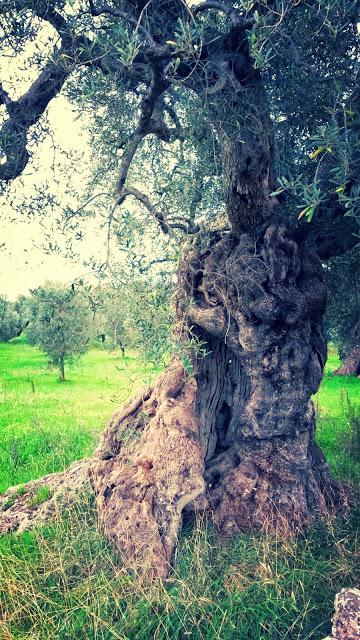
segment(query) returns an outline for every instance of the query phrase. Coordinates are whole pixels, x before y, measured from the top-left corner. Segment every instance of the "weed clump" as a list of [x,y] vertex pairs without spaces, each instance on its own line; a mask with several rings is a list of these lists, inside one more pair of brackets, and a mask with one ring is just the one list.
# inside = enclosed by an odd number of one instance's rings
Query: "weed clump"
[[38,506],[47,501],[51,496],[51,488],[46,485],[42,485],[38,490],[34,496],[28,502],[29,506],[34,507]]

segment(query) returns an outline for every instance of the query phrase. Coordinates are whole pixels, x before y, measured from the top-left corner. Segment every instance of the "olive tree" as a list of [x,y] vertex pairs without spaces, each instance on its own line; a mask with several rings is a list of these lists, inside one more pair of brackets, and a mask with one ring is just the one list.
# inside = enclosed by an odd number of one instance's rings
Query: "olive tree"
[[332,259],[326,266],[326,277],[328,293],[328,300],[326,316],[326,326],[329,337],[336,347],[342,360],[340,367],[334,372],[338,375],[360,375],[360,255],[359,246],[344,255]]
[[39,346],[48,356],[52,363],[58,367],[61,381],[65,381],[65,363],[86,352],[90,345],[92,327],[90,310],[85,298],[73,288],[67,288],[63,286],[51,283],[47,283],[46,285],[37,289],[32,292],[35,300],[35,312],[28,333],[31,342]]
[[358,5],[357,1],[319,0],[308,2],[274,0],[225,2],[206,0],[192,7],[183,0],[107,0],[83,0],[69,4],[62,0],[5,0],[0,7],[5,46],[20,51],[45,21],[57,35],[49,55],[32,61],[38,77],[18,99],[2,85],[0,96],[6,114],[1,133],[3,155],[0,178],[6,184],[20,176],[30,161],[30,145],[49,103],[62,90],[93,119],[95,182],[101,185],[114,178],[114,198],[107,222],[109,237],[128,216],[127,201],[136,202],[144,212],[147,225],[157,224],[159,235],[181,242],[173,339],[182,346],[159,379],[111,419],[88,470],[102,526],[127,561],[162,576],[167,575],[184,513],[199,510],[208,514],[220,530],[230,534],[267,525],[288,530],[308,522],[340,500],[341,493],[330,475],[324,456],[314,441],[315,415],[311,397],[319,387],[327,352],[322,326],[326,295],[323,265],[329,258],[349,250],[357,241],[360,196],[359,173],[360,86],[358,80]]

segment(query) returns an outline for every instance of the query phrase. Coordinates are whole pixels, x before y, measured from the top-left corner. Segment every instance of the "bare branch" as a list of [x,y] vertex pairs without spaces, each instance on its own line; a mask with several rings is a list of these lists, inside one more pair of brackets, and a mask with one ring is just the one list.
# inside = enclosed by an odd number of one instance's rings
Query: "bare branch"
[[135,132],[130,140],[126,146],[122,158],[120,170],[118,179],[116,185],[116,191],[121,197],[123,190],[131,163],[140,144],[146,134],[144,133]]
[[201,12],[210,9],[216,10],[225,13],[230,20],[233,26],[239,26],[244,29],[251,28],[254,22],[239,15],[238,11],[231,4],[230,6],[225,3],[218,0],[208,0],[200,4],[192,7],[192,13],[194,17]]
[[[9,118],[4,124],[0,131],[5,162],[0,165],[0,180],[9,181],[19,176],[24,169],[29,159],[29,154],[26,148],[28,129],[38,121],[50,102],[60,91],[69,73],[64,65],[50,62],[43,70],[27,92],[15,102],[9,99],[5,102],[6,96],[2,93],[3,102],[7,108]],[[59,50],[59,59],[64,53],[64,49]]]
[[177,258],[165,257],[161,258],[155,259],[149,262],[146,266],[140,267],[139,268],[140,273],[144,273],[148,272],[151,268],[153,266],[159,264],[172,262],[175,263],[177,262]]
[[119,175],[116,186],[116,191],[121,197],[131,163],[141,142],[148,134],[153,133],[161,135],[160,125],[161,119],[161,112],[157,112],[155,118],[153,117],[157,103],[162,94],[168,86],[168,84],[163,75],[163,68],[160,62],[152,62],[152,71],[153,75],[148,92],[143,99],[141,106],[141,110],[137,127],[125,149],[122,159]]
[[4,88],[3,87],[1,81],[0,84],[0,105],[4,105],[6,106],[10,105],[12,101],[11,100],[8,94]]
[[164,234],[169,234],[170,231],[169,226],[165,218],[163,213],[158,211],[151,203],[148,197],[137,189],[135,188],[124,188],[120,196],[117,201],[118,206],[122,204],[128,196],[133,196],[142,203],[145,207],[154,217],[159,224],[161,229]]
[[112,15],[110,16],[115,17],[122,18],[130,24],[135,27],[135,33],[138,32],[142,34],[147,42],[151,48],[156,49],[160,48],[154,40],[151,35],[149,31],[144,28],[137,19],[125,12],[118,9],[115,9],[106,5],[101,5],[97,8],[92,0],[89,0],[89,6],[91,15],[95,17],[105,14]]
[[199,227],[192,222],[189,218],[174,217],[172,222],[167,218],[163,212],[158,210],[150,201],[146,195],[134,187],[125,187],[117,201],[117,205],[121,205],[125,201],[128,196],[133,196],[144,205],[144,206],[159,224],[160,227],[164,234],[169,235],[173,229],[178,229],[187,234],[192,234],[199,231]]

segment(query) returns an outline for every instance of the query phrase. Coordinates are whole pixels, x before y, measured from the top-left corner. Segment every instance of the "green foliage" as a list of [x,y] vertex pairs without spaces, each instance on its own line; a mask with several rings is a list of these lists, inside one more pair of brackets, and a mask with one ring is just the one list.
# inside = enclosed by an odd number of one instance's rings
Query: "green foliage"
[[19,316],[16,311],[15,306],[4,297],[0,295],[0,342],[6,342],[18,335],[19,331]]
[[174,41],[167,41],[174,47],[178,54],[182,54],[184,59],[193,59],[199,52],[203,43],[203,26],[201,23],[194,21],[190,23],[178,17],[176,21],[174,32]]
[[118,52],[120,56],[121,62],[127,67],[131,67],[134,60],[141,47],[142,42],[140,36],[136,31],[135,33],[131,32],[126,28],[122,28],[122,26],[118,24],[115,29],[115,36],[116,40],[115,47]]
[[360,411],[358,406],[351,401],[349,394],[346,389],[343,389],[341,397],[341,404],[349,425],[348,431],[345,435],[344,441],[345,449],[349,457],[353,459],[355,462],[360,463]]
[[82,293],[77,291],[74,286],[69,289],[60,285],[49,284],[32,291],[35,301],[35,311],[29,332],[29,338],[32,343],[38,345],[49,357],[53,363],[59,367],[62,380],[64,371],[64,363],[86,352],[90,345],[90,340],[92,333],[90,309]]
[[325,271],[328,291],[327,308],[325,320],[325,326],[328,337],[337,348],[342,359],[356,346],[360,347],[360,247],[358,246],[345,255],[334,258],[327,263]]
[[171,305],[171,296],[173,292],[173,287],[171,281],[171,272],[139,275],[134,268],[132,273],[120,272],[121,278],[117,277],[115,272],[113,281],[102,286],[90,293],[96,307],[95,316],[96,335],[106,335],[106,346],[112,349],[120,348],[124,354],[127,349],[135,349],[143,353],[145,360],[159,366],[163,365],[167,360],[171,352],[170,333],[172,316]]
[[[0,24],[4,42],[0,52],[7,56],[9,46],[17,55],[30,41],[36,51],[27,61],[28,71],[36,73],[49,58],[49,43],[43,44],[39,35],[46,22],[59,30],[69,51],[58,57],[56,48],[50,55],[55,65],[73,71],[63,91],[87,116],[93,144],[93,180],[74,201],[86,201],[85,205],[70,207],[48,192],[48,205],[63,208],[63,215],[56,218],[59,228],[73,232],[76,237],[82,237],[82,218],[100,210],[104,225],[119,238],[126,218],[137,218],[138,225],[132,223],[127,235],[151,234],[158,228],[155,217],[139,204],[136,214],[129,215],[128,200],[114,213],[111,182],[116,180],[120,161],[127,154],[129,138],[136,132],[142,99],[151,94],[154,66],[154,45],[160,47],[156,54],[156,61],[163,61],[164,87],[151,120],[152,126],[139,144],[129,171],[127,184],[146,185],[146,193],[155,207],[173,226],[174,233],[167,242],[181,242],[189,221],[207,225],[221,219],[224,208],[222,188],[221,147],[226,130],[241,137],[245,119],[241,104],[249,98],[246,90],[242,100],[232,99],[233,90],[241,84],[242,51],[232,55],[231,42],[235,33],[233,20],[216,6],[195,14],[180,7],[169,10],[168,3],[157,2],[145,16],[139,6],[130,11],[123,6],[118,16],[106,11],[96,19],[76,1],[54,0],[50,3],[3,0],[0,12]],[[301,188],[283,193],[286,203],[281,215],[303,215],[310,221],[318,216],[329,199],[349,215],[359,217],[359,108],[349,103],[356,92],[358,56],[358,8],[356,0],[321,0],[295,3],[291,0],[275,0],[271,3],[243,0],[236,3],[240,18],[248,21],[244,35],[249,39],[253,66],[261,71],[274,124],[277,151],[275,173],[291,181],[293,175]],[[45,117],[28,136],[36,144],[48,130]],[[1,132],[6,154],[12,133],[9,126]],[[30,216],[34,207],[27,197],[21,208]],[[58,249],[58,243],[51,238],[51,250]],[[73,157],[73,167],[80,158]]]
[[128,324],[133,334],[133,347],[139,349],[144,353],[145,359],[157,366],[163,366],[167,361],[171,352],[170,337],[172,314],[170,299],[172,292],[172,285],[165,279],[159,279],[155,287],[151,287],[149,282],[139,283],[131,292],[129,300],[133,313],[132,317],[128,319]]

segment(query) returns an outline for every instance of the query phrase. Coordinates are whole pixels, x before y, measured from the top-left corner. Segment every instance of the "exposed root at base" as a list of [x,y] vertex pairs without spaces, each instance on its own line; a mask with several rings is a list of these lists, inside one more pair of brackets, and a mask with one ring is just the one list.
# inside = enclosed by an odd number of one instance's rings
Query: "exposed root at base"
[[84,491],[91,492],[91,488],[88,475],[90,460],[86,459],[74,463],[63,472],[50,474],[24,484],[9,488],[0,498],[0,534],[14,532],[21,532],[44,524],[53,519],[55,515],[69,508],[78,501],[78,496]]
[[204,457],[200,443],[195,409],[196,383],[194,378],[187,380],[183,365],[175,358],[153,388],[128,405],[120,415],[115,416],[104,433],[95,459],[90,466],[90,478],[96,496],[100,521],[107,536],[114,541],[128,566],[145,571],[148,576],[164,577],[168,575],[182,520],[183,509],[204,494]]

